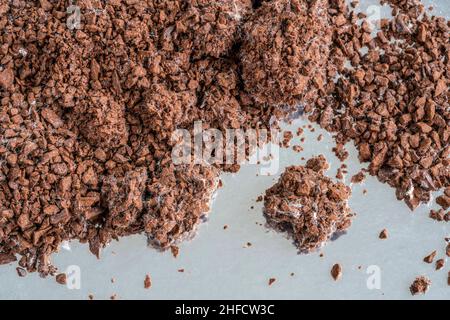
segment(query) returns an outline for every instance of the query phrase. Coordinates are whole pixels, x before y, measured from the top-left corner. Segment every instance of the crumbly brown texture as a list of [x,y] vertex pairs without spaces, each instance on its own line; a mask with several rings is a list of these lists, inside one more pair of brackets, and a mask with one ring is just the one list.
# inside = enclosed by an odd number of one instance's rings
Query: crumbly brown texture
[[351,181],[352,183],[356,183],[357,184],[362,183],[365,179],[366,177],[364,172],[362,171],[361,171],[356,174],[352,176]]
[[412,295],[418,295],[425,294],[428,290],[431,284],[431,280],[423,276],[418,276],[411,285],[410,287],[410,291]]
[[288,167],[274,186],[267,190],[264,199],[264,214],[269,226],[279,231],[286,232],[293,238],[294,242],[301,252],[308,252],[318,249],[330,239],[341,235],[351,224],[352,215],[348,206],[347,201],[351,194],[350,188],[341,183],[336,183],[322,174],[328,168],[328,164],[322,155],[307,161],[306,166],[296,166]]
[[447,222],[450,221],[450,211],[445,212],[445,210],[441,208],[442,209],[434,210],[430,210],[430,212],[429,217],[432,218],[432,219],[440,222],[443,221]]
[[331,39],[331,27],[326,10],[327,0],[277,0],[275,1],[264,1],[243,26],[244,37],[240,54],[243,81],[246,91],[251,94],[257,103],[272,105],[284,105],[295,106],[302,101],[313,100],[318,90],[322,92],[325,81],[325,67],[329,52],[329,43]]
[[[342,160],[348,156],[343,144],[352,139],[358,147],[361,161],[370,162],[370,173],[397,189],[397,196],[413,207],[430,199],[430,192],[447,186],[447,192],[437,200],[440,205],[448,207],[449,167],[448,26],[443,18],[419,16],[417,8],[408,1],[390,1],[398,13],[392,21],[382,20],[383,31],[371,40],[368,24],[357,25],[357,16],[349,11],[343,0],[282,0],[262,1],[240,0],[173,0],[115,1],[77,0],[82,13],[81,29],[70,30],[67,26],[67,1],[2,1],[0,5],[0,204],[0,265],[18,261],[21,268],[44,275],[57,273],[49,258],[66,239],[87,243],[96,256],[110,240],[137,233],[145,233],[151,245],[164,249],[193,235],[198,224],[204,220],[221,170],[237,171],[239,166],[174,165],[171,156],[174,143],[170,136],[176,128],[191,130],[195,120],[202,120],[206,127],[219,129],[268,127],[272,118],[280,118],[299,108],[326,129],[337,133],[336,153]],[[357,52],[363,45],[370,48],[365,56]],[[352,69],[344,67],[347,59],[351,61]]]
[[[375,38],[371,37],[371,27],[365,20],[360,27],[356,22],[359,18],[340,0],[329,1],[334,10],[333,14],[334,24],[339,24],[341,28],[335,29],[333,40],[334,46],[330,58],[333,62],[328,67],[328,72],[337,76],[339,81],[328,86],[328,93],[317,104],[319,108],[312,108],[311,120],[319,123],[324,128],[335,133],[339,148],[349,140],[353,140],[359,151],[359,159],[363,162],[370,162],[369,173],[396,189],[397,198],[406,202],[411,209],[415,209],[421,202],[428,202],[432,191],[449,186],[450,180],[449,162],[450,120],[449,91],[449,49],[448,24],[444,18],[430,17],[417,5],[417,1],[389,1],[394,8],[394,19],[381,19],[381,29]],[[369,50],[365,55],[358,52],[361,48]],[[347,60],[351,62],[351,68],[344,65]],[[449,203],[443,197],[441,203]]]

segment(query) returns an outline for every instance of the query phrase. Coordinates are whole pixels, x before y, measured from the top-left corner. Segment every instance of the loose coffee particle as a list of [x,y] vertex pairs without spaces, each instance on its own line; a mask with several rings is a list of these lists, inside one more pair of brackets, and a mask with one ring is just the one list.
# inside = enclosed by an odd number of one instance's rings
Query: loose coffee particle
[[388,237],[388,230],[386,229],[384,229],[380,232],[379,237],[381,239],[387,239]]
[[179,254],[179,247],[174,245],[173,245],[170,247],[171,251],[171,252],[174,258],[177,258]]
[[339,281],[342,276],[342,268],[340,264],[334,264],[331,270],[331,275],[334,280],[335,281]]
[[270,286],[277,280],[274,278],[270,278],[268,282],[268,285]]
[[434,251],[431,253],[422,260],[427,263],[431,263],[433,262],[435,257],[437,253],[437,251]]
[[436,267],[435,265],[436,270],[441,270],[445,265],[445,260],[443,259],[438,259],[436,262]]
[[351,182],[354,183],[360,183],[364,181],[366,177],[365,176],[364,172],[362,171],[359,172],[353,176],[352,175]]
[[151,279],[149,275],[146,275],[145,278],[144,283],[144,287],[145,289],[149,289],[150,288],[152,284]]
[[63,273],[56,275],[55,279],[57,283],[62,284],[60,285],[65,285],[67,282],[67,275]]

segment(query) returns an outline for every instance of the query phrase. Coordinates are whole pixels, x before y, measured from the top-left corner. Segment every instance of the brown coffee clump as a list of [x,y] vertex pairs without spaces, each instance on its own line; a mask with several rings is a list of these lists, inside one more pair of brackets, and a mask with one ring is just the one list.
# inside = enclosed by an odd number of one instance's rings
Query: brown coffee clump
[[416,295],[425,294],[428,290],[431,284],[431,281],[427,278],[423,276],[419,276],[421,277],[417,277],[411,285],[410,287],[410,291],[412,295]]
[[344,232],[351,224],[351,214],[347,202],[351,192],[350,188],[341,183],[336,183],[324,176],[323,171],[329,166],[321,155],[309,160],[305,166],[296,166],[288,167],[275,185],[266,191],[264,202],[264,214],[269,225],[275,229],[289,234],[293,239],[300,252],[308,253],[321,247],[331,238],[335,238]]

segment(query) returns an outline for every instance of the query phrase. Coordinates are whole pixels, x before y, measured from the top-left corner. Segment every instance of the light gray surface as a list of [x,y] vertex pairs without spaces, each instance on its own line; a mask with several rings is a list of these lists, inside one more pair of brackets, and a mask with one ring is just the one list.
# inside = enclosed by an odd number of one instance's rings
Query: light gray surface
[[[263,226],[262,203],[254,200],[276,181],[284,166],[304,163],[301,159],[324,153],[331,165],[328,175],[334,177],[340,164],[331,151],[333,144],[330,135],[316,127],[314,134],[305,129],[306,142],[302,144],[305,150],[299,154],[289,149],[280,149],[280,169],[276,176],[255,176],[260,170],[255,166],[246,166],[237,174],[227,174],[222,177],[224,185],[217,194],[209,220],[199,228],[199,234],[191,241],[180,244],[180,256],[175,259],[169,252],[161,253],[147,247],[144,236],[129,237],[113,243],[104,250],[100,261],[90,254],[86,245],[71,242],[70,251],[64,248],[52,258],[62,272],[70,265],[79,265],[81,273],[81,288],[72,290],[57,284],[53,278],[41,279],[36,273],[20,279],[16,274],[15,265],[0,267],[0,299],[87,299],[90,293],[97,299],[107,299],[115,293],[119,299],[313,299],[317,298],[334,299],[450,299],[450,292],[447,282],[448,263],[442,271],[434,271],[434,264],[423,263],[422,258],[434,250],[438,251],[437,259],[445,257],[445,238],[450,236],[448,223],[438,223],[428,218],[428,211],[435,205],[419,207],[413,214],[403,202],[397,201],[393,190],[369,176],[363,185],[352,185],[353,194],[349,204],[357,215],[348,233],[322,249],[323,258],[319,257],[319,252],[306,255],[298,255],[292,243],[281,234],[270,231]],[[427,275],[433,282],[430,291],[423,297],[411,297],[408,287],[417,275]],[[369,266],[378,266],[381,271],[381,289],[369,290],[366,283],[369,276],[366,271]],[[350,157],[346,162],[349,167],[347,180],[362,167],[357,160],[355,147],[349,145]],[[343,278],[337,282],[331,280],[330,269],[335,262],[343,266]],[[434,1],[437,14],[448,16],[450,10],[447,0]],[[145,274],[151,274],[152,286],[148,291],[143,288]],[[384,228],[389,229],[389,240],[378,240],[378,234]],[[291,128],[294,133],[299,125],[308,124],[307,120],[301,119]],[[278,279],[272,286],[268,287],[268,278]],[[319,143],[316,138],[321,132],[325,138]],[[299,144],[297,136],[291,144]],[[251,242],[252,247],[246,247],[246,242]],[[185,269],[184,273],[177,272],[181,268]],[[362,1],[366,5],[373,1]],[[363,196],[364,188],[369,192]],[[223,225],[229,225],[225,231]]]

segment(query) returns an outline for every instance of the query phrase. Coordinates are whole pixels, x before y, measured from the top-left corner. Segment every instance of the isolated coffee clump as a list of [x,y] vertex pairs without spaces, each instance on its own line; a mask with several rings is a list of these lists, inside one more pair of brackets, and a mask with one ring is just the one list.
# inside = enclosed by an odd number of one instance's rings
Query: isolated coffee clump
[[338,236],[350,227],[352,215],[347,202],[351,194],[351,189],[342,183],[336,183],[322,174],[329,167],[323,155],[309,160],[305,166],[292,166],[287,168],[276,184],[266,191],[264,206],[264,212],[268,225],[279,231],[287,232],[293,239],[300,252],[307,253],[316,250],[325,244],[330,238]]

